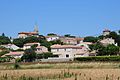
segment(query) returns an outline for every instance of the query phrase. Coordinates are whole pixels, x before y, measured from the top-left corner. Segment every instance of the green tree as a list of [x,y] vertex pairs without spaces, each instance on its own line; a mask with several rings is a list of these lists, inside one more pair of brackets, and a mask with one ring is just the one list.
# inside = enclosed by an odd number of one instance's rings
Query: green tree
[[30,36],[32,37],[27,37],[24,39],[24,43],[30,43],[35,42],[39,42],[39,38],[34,36]]
[[30,62],[35,61],[36,57],[36,54],[34,50],[32,49],[27,49],[24,51],[24,55],[22,56],[21,60],[25,60],[25,62]]
[[117,42],[119,47],[120,45],[120,36],[119,34],[116,40],[116,44]]
[[94,43],[98,41],[98,38],[96,37],[90,36],[86,36],[88,37],[85,37],[83,41],[86,42],[93,42]]
[[54,33],[51,33],[47,34],[47,36],[56,36],[58,35]]
[[98,49],[98,55],[102,56],[103,55],[115,55],[119,54],[119,47],[112,44],[109,45],[105,47],[106,46],[102,46],[102,47]]
[[120,29],[118,32],[120,36]]
[[110,32],[109,37],[115,39],[116,40],[118,36],[116,32],[112,31],[114,32]]
[[75,36],[71,36],[71,34],[67,34],[63,36],[66,36],[64,37],[75,38]]
[[56,40],[54,41],[50,41],[49,43],[53,44],[51,45],[58,44],[64,45],[62,44],[64,43],[59,40]]
[[45,36],[41,35],[39,35],[38,39],[41,40],[46,40]]
[[103,47],[100,43],[95,43],[97,44],[93,44],[89,45],[90,50],[94,50],[98,51],[99,49]]
[[4,56],[2,55],[6,54],[10,52],[7,50],[3,50],[5,51],[0,52],[0,56]]
[[53,45],[51,43],[45,40],[40,40],[41,47],[42,46],[44,46],[48,48],[48,51],[52,51],[51,50],[50,46]]
[[8,37],[4,36],[0,36],[0,45],[4,44],[8,44],[11,43],[10,39]]
[[114,39],[117,44],[118,42],[118,46],[120,46],[120,35],[119,35],[115,32],[114,31],[112,32],[108,35],[110,37],[108,38],[113,38]]
[[53,57],[53,53],[49,52],[45,53],[39,54],[37,54],[37,59],[47,59],[49,57]]
[[24,43],[24,39],[22,38],[17,38],[13,40],[13,44],[14,44],[19,47],[23,47]]
[[5,35],[6,34],[2,33],[2,36],[5,37]]

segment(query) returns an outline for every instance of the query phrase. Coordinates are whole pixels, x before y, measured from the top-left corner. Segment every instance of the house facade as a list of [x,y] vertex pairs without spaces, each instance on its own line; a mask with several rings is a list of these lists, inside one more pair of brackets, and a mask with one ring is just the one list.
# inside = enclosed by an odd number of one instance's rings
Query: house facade
[[53,35],[51,36],[47,36],[45,37],[47,41],[54,41],[59,39],[59,36]]
[[101,39],[100,43],[106,46],[106,45],[113,44],[117,46],[117,43],[115,43],[115,40],[111,38],[107,38],[102,40]]
[[9,56],[15,58],[16,59],[17,58],[21,58],[23,56],[24,52],[22,51],[18,52],[10,52],[2,56],[3,57]]
[[66,44],[73,45],[79,44],[84,38],[74,38],[66,37],[62,37],[60,38],[61,42],[62,42]]
[[18,38],[24,38],[32,36],[39,37],[39,34],[36,32],[22,32],[18,33]]
[[16,50],[21,49],[19,47],[13,44],[8,44],[4,45],[0,45],[8,49]]
[[32,43],[28,43],[24,44],[23,49],[24,50],[31,48],[31,46],[35,45],[40,46],[40,43],[36,42]]
[[67,45],[52,45],[51,47],[51,51],[53,54],[54,55],[58,57],[59,58],[72,58],[79,57],[88,56],[89,54],[89,52],[87,48],[83,46]]
[[18,34],[18,38],[24,38],[32,36],[39,37],[39,32],[38,27],[39,26],[35,25],[34,31],[30,32],[19,32]]
[[111,31],[109,29],[105,29],[103,32],[103,36],[109,35]]
[[37,46],[36,49],[35,53],[36,52],[38,54],[44,53],[48,52],[48,48],[47,48],[44,46]]

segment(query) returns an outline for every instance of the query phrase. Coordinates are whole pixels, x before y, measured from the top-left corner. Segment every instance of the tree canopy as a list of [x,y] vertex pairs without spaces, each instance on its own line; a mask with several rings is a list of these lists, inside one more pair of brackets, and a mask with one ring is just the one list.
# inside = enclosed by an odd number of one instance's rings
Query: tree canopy
[[4,36],[0,36],[0,45],[4,44],[8,44],[11,43],[10,39],[8,37]]
[[30,62],[35,61],[36,57],[36,54],[34,50],[32,49],[26,49],[24,52],[24,54],[21,59],[27,61],[25,62]]
[[19,47],[23,47],[24,43],[24,39],[22,38],[17,38],[13,40],[13,44],[14,44]]
[[83,41],[86,42],[93,42],[94,43],[98,41],[98,38],[96,37],[90,36],[86,36],[88,37],[85,37]]

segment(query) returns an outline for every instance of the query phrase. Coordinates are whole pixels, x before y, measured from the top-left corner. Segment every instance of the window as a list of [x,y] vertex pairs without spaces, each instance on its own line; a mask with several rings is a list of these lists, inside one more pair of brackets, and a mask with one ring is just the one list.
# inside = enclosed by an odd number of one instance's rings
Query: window
[[68,53],[67,55],[66,53],[66,57],[69,57]]
[[67,50],[65,49],[64,49],[65,51]]
[[59,49],[56,50],[59,51]]

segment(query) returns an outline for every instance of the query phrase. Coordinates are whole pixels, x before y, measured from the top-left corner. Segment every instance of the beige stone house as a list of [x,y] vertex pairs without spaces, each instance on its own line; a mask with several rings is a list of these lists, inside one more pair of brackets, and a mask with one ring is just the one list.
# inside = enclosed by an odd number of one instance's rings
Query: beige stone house
[[54,55],[58,57],[59,58],[73,58],[78,57],[89,56],[89,52],[87,48],[83,46],[69,45],[52,45],[51,47],[51,51],[53,54]]
[[44,46],[37,46],[36,49],[35,53],[36,52],[38,54],[49,52],[48,50],[49,49]]
[[109,35],[111,31],[109,29],[105,29],[103,32],[103,36]]
[[61,42],[62,42],[66,44],[75,45],[80,43],[84,38],[72,38],[66,37],[62,37],[60,38]]
[[21,58],[23,56],[24,52],[22,51],[19,51],[15,52],[10,52],[2,56],[3,57],[9,56],[15,58],[16,59],[17,58]]
[[24,44],[23,49],[24,50],[31,48],[31,46],[36,45],[37,45],[36,50],[35,52],[39,54],[41,53],[45,53],[49,51],[48,50],[45,46],[40,46],[40,43],[35,42],[33,43],[28,43]]
[[34,31],[30,32],[19,32],[18,34],[18,38],[24,38],[32,36],[39,37],[39,32],[38,27],[39,26],[35,25]]
[[115,43],[115,40],[111,38],[106,38],[102,40],[100,40],[100,43],[106,46],[106,45],[113,44],[117,46],[117,43]]

